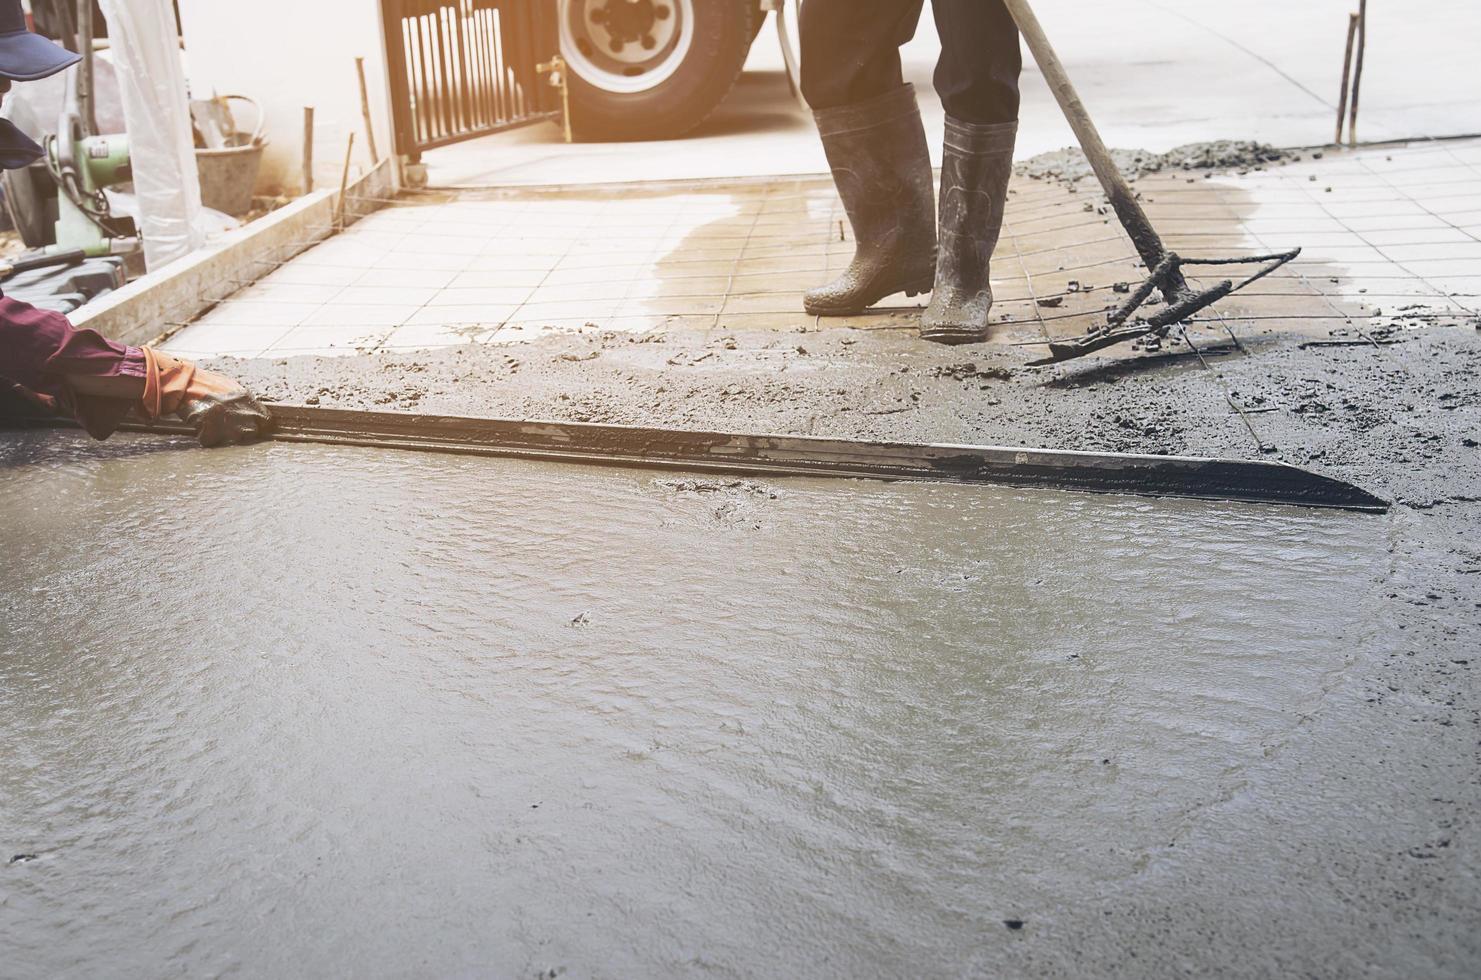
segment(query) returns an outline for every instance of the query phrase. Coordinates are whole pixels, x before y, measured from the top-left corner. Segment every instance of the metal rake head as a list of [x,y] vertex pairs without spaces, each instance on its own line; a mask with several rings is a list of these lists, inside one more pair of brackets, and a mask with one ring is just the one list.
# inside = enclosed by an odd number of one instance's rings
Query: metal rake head
[[[1122,304],[1109,312],[1105,325],[1092,328],[1085,337],[1073,340],[1049,342],[1049,356],[1028,363],[1032,365],[1045,365],[1079,357],[1116,344],[1152,334],[1165,337],[1172,325],[1183,321],[1234,292],[1273,272],[1299,255],[1302,249],[1297,248],[1284,252],[1264,255],[1221,258],[1186,258],[1169,251],[1153,267],[1148,277]],[[1251,264],[1263,263],[1258,272],[1239,282],[1224,280],[1204,290],[1195,290],[1186,283],[1182,269],[1187,266]],[[1159,290],[1167,304],[1148,317],[1133,319],[1134,314],[1150,297],[1154,290]]]

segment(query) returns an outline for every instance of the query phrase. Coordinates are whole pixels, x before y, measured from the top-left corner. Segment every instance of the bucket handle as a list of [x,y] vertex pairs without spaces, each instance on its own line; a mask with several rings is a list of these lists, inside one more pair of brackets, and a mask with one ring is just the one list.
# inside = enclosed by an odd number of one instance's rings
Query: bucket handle
[[[261,142],[266,120],[265,114],[258,102],[250,97],[238,94],[216,95],[212,100],[223,105],[232,100],[244,102],[250,105],[256,114],[256,125],[252,133],[252,137],[248,145],[255,146]],[[235,122],[235,114],[230,116]]]

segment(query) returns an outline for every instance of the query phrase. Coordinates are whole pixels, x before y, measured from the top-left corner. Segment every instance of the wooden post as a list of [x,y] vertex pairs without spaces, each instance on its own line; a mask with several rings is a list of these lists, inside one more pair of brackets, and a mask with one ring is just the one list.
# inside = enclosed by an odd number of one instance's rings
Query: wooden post
[[1359,15],[1353,12],[1349,17],[1339,103],[1336,122],[1335,144],[1341,144],[1344,123],[1347,112],[1354,42],[1359,22]]
[[1348,146],[1356,146],[1356,121],[1358,116],[1360,84],[1363,68],[1366,38],[1366,8],[1367,0],[1360,0],[1358,17],[1356,57],[1353,72],[1348,127]]
[[347,144],[343,164],[341,181],[339,189],[339,197],[337,203],[337,224],[340,230],[343,231],[346,205],[346,194],[355,135],[352,130],[348,136]]
[[367,144],[371,160],[373,166],[378,164],[380,160],[377,149],[368,94],[363,57],[355,58]]
[[312,192],[314,183],[313,172],[314,106],[305,106],[304,111],[304,123],[302,157],[302,175],[305,195]]

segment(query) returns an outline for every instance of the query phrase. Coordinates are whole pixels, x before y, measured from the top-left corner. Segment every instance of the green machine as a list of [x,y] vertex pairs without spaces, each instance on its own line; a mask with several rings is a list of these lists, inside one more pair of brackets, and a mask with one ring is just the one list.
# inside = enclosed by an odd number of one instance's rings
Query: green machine
[[44,143],[46,167],[57,187],[56,212],[53,242],[45,246],[47,252],[79,250],[90,256],[129,254],[141,247],[132,219],[113,215],[104,189],[132,181],[128,139],[125,134],[91,135],[86,132],[76,102],[70,99],[59,122],[58,133],[46,136]]
[[93,0],[63,0],[53,6],[53,17],[75,41],[83,60],[68,72],[55,131],[43,137],[44,159],[22,171],[6,171],[0,178],[3,182],[6,210],[27,248],[48,255],[83,253],[86,257],[128,256],[141,252],[141,244],[133,218],[112,212],[106,189],[129,183],[132,178],[127,134],[99,134],[95,112]]
[[56,132],[44,138],[45,164],[58,190],[54,241],[47,246],[47,251],[80,250],[89,256],[130,254],[139,250],[141,244],[132,219],[113,216],[104,188],[132,181],[128,137],[123,134],[97,135],[94,89],[94,0],[78,0],[76,8],[76,41],[83,60],[66,78],[66,93]]

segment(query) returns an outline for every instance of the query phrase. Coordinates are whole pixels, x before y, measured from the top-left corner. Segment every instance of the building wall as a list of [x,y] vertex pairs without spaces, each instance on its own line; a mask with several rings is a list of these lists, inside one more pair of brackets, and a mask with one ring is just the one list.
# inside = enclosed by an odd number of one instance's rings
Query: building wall
[[339,185],[348,135],[356,133],[351,175],[368,170],[370,165],[354,59],[364,56],[377,148],[382,158],[390,155],[391,129],[379,0],[255,0],[250,4],[225,3],[221,0],[178,0],[192,98],[208,98],[215,94],[243,94],[258,100],[266,112],[268,145],[259,182],[259,193],[300,192],[304,106],[315,107],[314,170],[316,188]]

